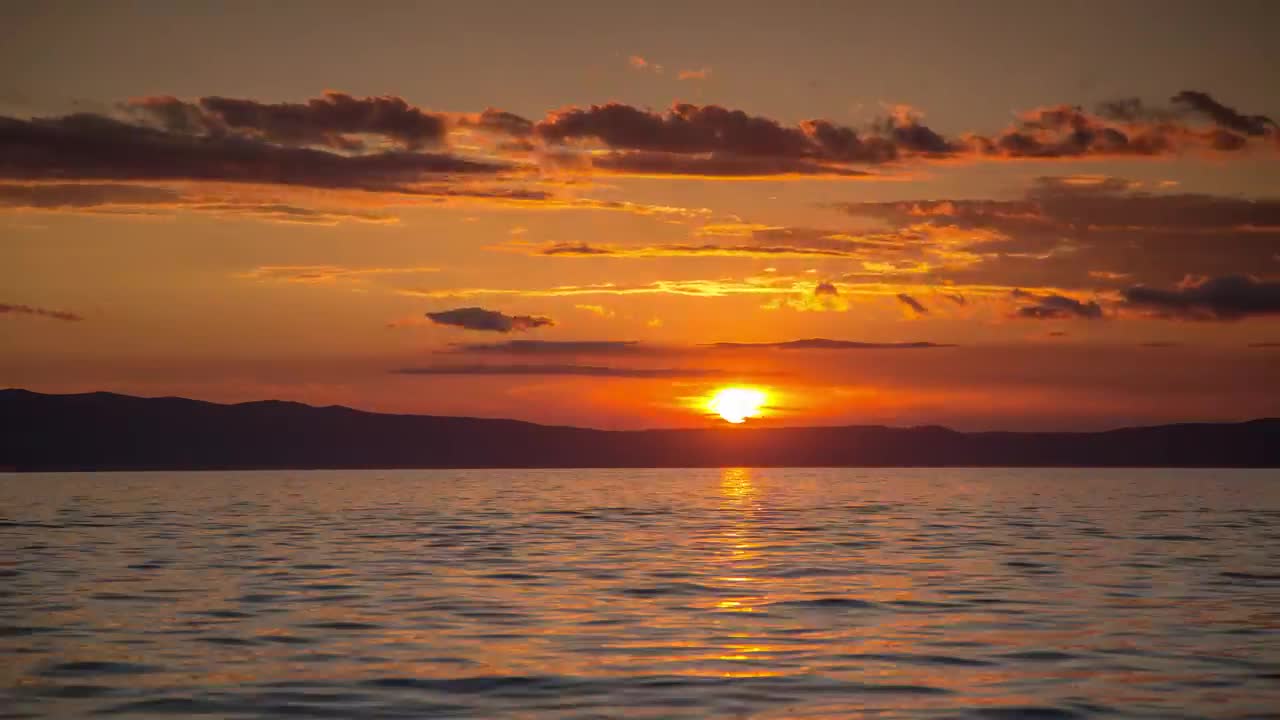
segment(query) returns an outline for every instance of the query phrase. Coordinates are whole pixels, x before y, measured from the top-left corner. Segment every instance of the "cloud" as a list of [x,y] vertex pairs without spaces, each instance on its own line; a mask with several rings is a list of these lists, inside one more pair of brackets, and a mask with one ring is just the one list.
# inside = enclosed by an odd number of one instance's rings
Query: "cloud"
[[908,294],[904,293],[900,293],[895,297],[904,305],[918,316],[928,315],[930,312],[928,308]]
[[656,350],[641,345],[636,341],[557,341],[535,340],[515,340],[497,343],[454,344],[453,352],[468,353],[520,355],[631,355],[650,354]]
[[181,192],[168,188],[125,184],[70,183],[0,184],[0,206],[53,210],[58,209],[89,208],[107,205],[143,205],[174,204],[182,198]]
[[337,209],[326,207],[303,207],[266,198],[260,199],[245,198],[236,193],[226,193],[207,190],[196,195],[171,188],[127,183],[62,183],[38,182],[20,184],[0,183],[0,208],[49,212],[65,212],[118,215],[155,215],[180,211],[193,212],[222,217],[250,218],[273,222],[315,225],[334,225],[344,222],[391,224],[398,222],[398,218],[384,213]]
[[1255,316],[1280,314],[1280,282],[1262,280],[1241,274],[1207,278],[1188,278],[1173,289],[1168,290],[1138,286],[1126,288],[1121,292],[1125,305],[1131,308],[1150,312],[1158,316],[1192,320],[1230,321]]
[[465,307],[445,311],[424,313],[426,317],[433,323],[460,327],[467,330],[507,333],[515,331],[521,332],[544,326],[551,326],[555,324],[551,318],[540,316],[530,316],[526,315],[510,316],[497,311],[489,310],[478,307]]
[[730,237],[753,237],[757,232],[785,229],[779,226],[757,223],[747,223],[735,218],[731,221],[709,222],[697,228],[695,234],[699,236]]
[[459,116],[458,121],[459,126],[474,128],[491,133],[510,136],[516,138],[524,138],[532,134],[533,128],[533,122],[519,115],[493,108],[488,108],[479,114]]
[[541,288],[448,288],[424,290],[404,289],[401,294],[417,297],[438,298],[461,298],[486,296],[561,297],[597,295],[673,295],[695,297],[727,297],[737,295],[778,295],[811,294],[809,283],[787,278],[754,277],[741,280],[718,279],[714,280],[660,280],[647,283],[623,284],[609,282],[581,285],[564,285]]
[[408,275],[439,272],[439,268],[430,267],[351,267],[332,265],[295,265],[291,266],[260,266],[237,276],[244,279],[310,284],[332,283],[339,281],[357,281],[370,276],[385,275]]
[[[1106,103],[1095,112],[1064,104],[1025,111],[1009,128],[997,133],[944,134],[923,124],[918,113],[903,108],[858,129],[821,118],[790,123],[717,105],[677,103],[660,112],[619,103],[553,109],[537,121],[491,107],[479,113],[428,111],[396,96],[362,97],[331,91],[302,102],[274,102],[217,96],[187,100],[171,97],[148,97],[121,103],[113,113],[30,118],[0,117],[0,177],[17,180],[213,181],[409,193],[422,181],[464,177],[506,179],[577,170],[607,174],[715,179],[794,178],[855,179],[885,177],[868,173],[866,168],[916,162],[991,161],[1170,156],[1190,151],[1235,154],[1260,146],[1274,149],[1280,132],[1272,118],[1240,112],[1197,90],[1178,93],[1167,107],[1153,107],[1132,99]],[[452,130],[477,131],[479,139],[450,152],[449,137]],[[636,55],[629,63],[651,72],[660,67]],[[684,79],[696,79],[711,70],[682,70]]]
[[1261,136],[1278,129],[1277,123],[1270,118],[1262,115],[1244,115],[1233,109],[1218,102],[1206,93],[1195,91],[1183,91],[1172,97],[1172,103],[1208,117],[1221,127],[1251,136]]
[[514,364],[509,365],[466,364],[403,368],[391,371],[397,374],[420,375],[556,375],[628,378],[686,378],[719,377],[731,374],[723,370],[698,368],[654,368],[566,365],[549,364],[539,365]]
[[789,297],[779,298],[772,303],[765,306],[765,309],[775,309],[786,306],[799,311],[823,312],[827,311],[842,312],[847,311],[849,307],[847,300],[840,295],[840,291],[835,284],[829,281],[821,281],[815,285],[811,293],[800,291],[791,293]]
[[357,98],[344,93],[329,91],[304,103],[264,103],[254,100],[213,96],[201,98],[197,103],[187,103],[172,97],[148,97],[126,103],[129,109],[156,122],[165,130],[176,133],[208,135],[240,132],[277,144],[295,146],[316,146],[342,150],[359,150],[365,147],[359,136],[368,135],[379,136],[408,150],[443,144],[448,125],[445,116],[426,112],[395,96]]
[[712,153],[704,155],[690,155],[671,152],[645,151],[600,153],[589,157],[592,170],[638,177],[679,177],[697,179],[777,179],[790,177],[797,178],[874,178],[873,174],[859,170],[797,158],[744,156],[722,153]]
[[412,185],[425,179],[467,175],[492,175],[511,168],[510,163],[467,159],[449,154],[392,150],[350,154],[312,147],[297,147],[241,134],[188,134],[123,122],[105,115],[81,114],[24,120],[0,116],[0,178],[16,180],[190,180],[345,189],[359,189],[413,193]]
[[1008,283],[1012,277],[1022,284],[1071,289],[1118,289],[1135,284],[1164,285],[1176,283],[1189,274],[1214,276],[1256,272],[1258,268],[1275,267],[1280,241],[1280,199],[1146,191],[1132,181],[1104,176],[1038,177],[1019,198],[1009,200],[927,199],[905,201],[844,203],[834,206],[852,216],[879,220],[896,228],[880,236],[882,240],[898,239],[897,247],[883,244],[883,257],[918,258],[929,267],[921,280],[970,284]]
[[71,322],[78,322],[84,320],[83,316],[69,311],[55,310],[26,305],[0,303],[0,315],[23,315],[46,318]]
[[637,341],[561,341],[521,340],[493,343],[456,344],[450,347],[449,353],[512,356],[609,356],[642,357],[658,356],[669,357],[703,356],[707,353],[718,354],[724,351],[845,351],[868,350],[904,350],[955,347],[954,345],[928,342],[862,342],[811,338],[797,340],[753,343],[749,342],[720,342],[691,346],[648,344]]
[[610,318],[615,316],[615,312],[601,305],[595,304],[575,304],[574,308],[602,317]]
[[770,342],[716,342],[705,347],[730,350],[743,349],[815,350],[901,350],[957,347],[954,345],[920,341],[916,342],[892,342],[888,343],[836,340],[820,338],[810,338],[797,340]]
[[639,258],[662,257],[696,257],[701,256],[764,258],[771,257],[847,257],[855,255],[852,251],[829,248],[792,246],[697,244],[671,244],[644,246],[596,245],[584,243],[561,242],[542,246],[508,245],[496,246],[496,249],[512,250],[538,256],[570,258]]
[[788,127],[775,120],[719,106],[678,103],[661,113],[615,102],[587,107],[571,107],[549,113],[535,128],[536,135],[548,142],[561,143],[590,139],[616,150],[674,154],[718,156],[724,161],[746,158],[768,158],[836,164],[878,164],[916,155],[951,155],[961,149],[912,119],[888,119],[866,134],[823,120],[812,120]]
[[712,69],[706,65],[698,69],[687,69],[678,71],[677,78],[680,80],[704,80],[708,78],[712,75]]
[[[967,142],[979,155],[1007,159],[1067,159],[1093,157],[1152,157],[1174,155],[1191,150],[1231,153],[1250,148],[1250,138],[1276,134],[1276,124],[1265,116],[1241,114],[1215,100],[1205,92],[1184,91],[1171,98],[1167,108],[1148,107],[1140,99],[1131,98],[1103,103],[1096,113],[1088,113],[1079,106],[1059,105],[1039,108],[1023,113],[1013,125],[1002,133],[989,137],[967,135]],[[1211,125],[1198,125],[1194,121],[1201,117],[1209,117]]]
[[1016,289],[1010,294],[1018,301],[1031,304],[1023,304],[1016,308],[1015,317],[1034,319],[1065,319],[1069,318],[1098,319],[1103,317],[1102,307],[1095,301],[1086,302],[1058,294],[1038,294]]
[[1188,91],[1174,97],[1169,108],[1151,108],[1134,99],[1106,103],[1094,114],[1072,104],[1041,107],[1022,113],[1013,125],[995,134],[968,133],[949,137],[923,124],[918,113],[903,107],[861,129],[822,119],[806,120],[793,125],[717,105],[678,103],[661,112],[616,102],[552,111],[534,126],[534,135],[549,146],[588,147],[602,145],[613,152],[588,158],[596,170],[628,174],[709,177],[826,176],[831,177],[859,177],[856,166],[877,166],[913,160],[928,162],[1034,160],[1171,156],[1190,151],[1233,153],[1254,147],[1253,139],[1277,135],[1276,124],[1264,116],[1239,114],[1203,93]]
[[630,55],[627,61],[629,67],[635,70],[652,72],[656,74],[662,74],[665,68],[659,64],[652,63],[644,57],[639,55]]

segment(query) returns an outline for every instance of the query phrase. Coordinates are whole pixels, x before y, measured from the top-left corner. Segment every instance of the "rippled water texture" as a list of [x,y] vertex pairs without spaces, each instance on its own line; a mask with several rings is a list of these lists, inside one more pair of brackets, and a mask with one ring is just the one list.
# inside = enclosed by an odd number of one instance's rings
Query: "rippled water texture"
[[1280,717],[1280,478],[1275,471],[983,470],[725,470],[655,470],[170,473],[0,476],[0,714],[13,716],[422,717],[907,717],[911,718]]

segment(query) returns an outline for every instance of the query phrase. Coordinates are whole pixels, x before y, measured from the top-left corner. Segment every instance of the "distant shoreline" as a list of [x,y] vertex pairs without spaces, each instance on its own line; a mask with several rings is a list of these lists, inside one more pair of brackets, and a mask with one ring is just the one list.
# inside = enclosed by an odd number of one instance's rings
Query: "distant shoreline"
[[228,405],[178,398],[143,398],[107,393],[58,395],[0,389],[0,417],[9,431],[0,436],[0,472],[332,470],[674,468],[752,467],[1085,468],[1280,468],[1280,418],[1231,423],[1192,423],[1126,428],[1095,432],[961,432],[939,427],[854,426],[643,430],[603,430],[541,425],[512,420],[386,414],[273,401]]

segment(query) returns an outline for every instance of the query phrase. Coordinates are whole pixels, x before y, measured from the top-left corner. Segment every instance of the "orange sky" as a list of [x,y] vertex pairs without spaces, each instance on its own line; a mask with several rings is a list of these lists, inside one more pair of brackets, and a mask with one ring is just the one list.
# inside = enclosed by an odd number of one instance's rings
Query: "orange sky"
[[[1274,85],[1271,4],[1034,7],[1002,3],[931,7],[927,18],[890,4],[745,9],[739,4],[654,5],[644,12],[565,2],[494,19],[478,9],[377,4],[356,16],[334,4],[249,6],[10,3],[0,13],[17,38],[0,52],[0,385],[52,392],[100,390],[228,401],[277,398],[399,412],[491,416],[600,427],[694,426],[709,423],[704,398],[726,384],[765,386],[771,397],[761,424],[944,424],[962,428],[1095,428],[1149,422],[1240,419],[1280,414],[1280,107]],[[1091,20],[1102,7],[1115,15],[1105,28]],[[307,33],[291,31],[305,9]]]

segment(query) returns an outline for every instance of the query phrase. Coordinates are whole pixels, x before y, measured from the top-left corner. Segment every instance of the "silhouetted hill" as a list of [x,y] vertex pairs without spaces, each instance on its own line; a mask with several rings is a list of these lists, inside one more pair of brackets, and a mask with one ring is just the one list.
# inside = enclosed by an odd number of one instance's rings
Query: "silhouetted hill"
[[895,428],[876,426],[609,431],[547,426],[508,420],[367,413],[340,406],[314,407],[291,402],[269,401],[227,405],[177,398],[142,398],[106,393],[49,395],[20,390],[0,390],[0,468],[24,471],[49,470],[315,468],[815,466],[1085,466],[1280,467],[1280,418],[1232,424],[1181,424],[1085,433],[958,432],[940,427]]

